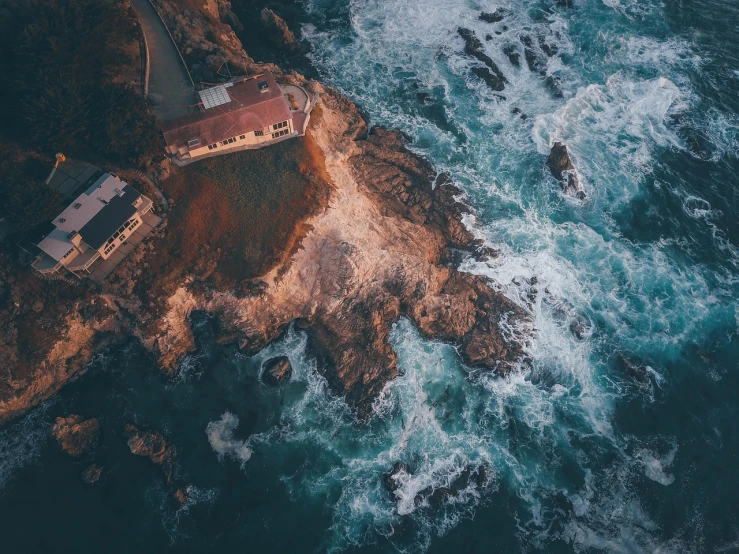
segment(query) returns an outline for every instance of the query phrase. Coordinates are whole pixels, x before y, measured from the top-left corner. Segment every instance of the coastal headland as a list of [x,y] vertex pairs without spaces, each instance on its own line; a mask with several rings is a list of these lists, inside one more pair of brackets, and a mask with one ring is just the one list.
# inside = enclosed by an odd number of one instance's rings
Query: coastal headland
[[[0,423],[5,423],[54,395],[66,383],[82,376],[95,353],[133,339],[140,341],[165,372],[175,373],[183,356],[197,348],[189,321],[194,310],[217,316],[220,342],[237,344],[245,353],[254,353],[282,335],[292,323],[308,333],[310,350],[334,393],[345,398],[362,420],[372,415],[372,404],[398,373],[395,354],[389,342],[391,328],[402,316],[410,320],[426,338],[454,344],[465,364],[505,374],[524,361],[522,342],[528,326],[526,312],[497,291],[485,278],[457,271],[458,262],[469,256],[494,256],[462,222],[469,210],[451,176],[437,173],[429,163],[410,151],[402,132],[369,126],[354,104],[335,90],[273,65],[259,65],[246,55],[228,23],[236,18],[218,2],[196,9],[190,5],[171,33],[180,42],[214,39],[216,53],[242,71],[270,70],[280,81],[300,85],[320,97],[305,137],[258,151],[245,151],[172,170],[157,165],[162,189],[171,202],[165,224],[133,253],[106,282],[96,288],[60,281],[40,281],[12,255],[3,253],[3,292],[10,301],[2,316],[5,333],[0,350],[8,374],[0,385]],[[185,45],[185,58],[193,74],[205,76],[216,62],[197,56],[197,48]],[[177,9],[178,2],[160,0],[155,3],[165,15]]]

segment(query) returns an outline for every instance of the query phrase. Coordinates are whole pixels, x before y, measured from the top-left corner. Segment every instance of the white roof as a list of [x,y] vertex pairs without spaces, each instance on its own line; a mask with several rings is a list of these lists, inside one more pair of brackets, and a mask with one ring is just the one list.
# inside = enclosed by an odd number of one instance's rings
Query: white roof
[[78,197],[60,214],[52,222],[57,228],[38,244],[39,248],[54,259],[60,261],[73,245],[68,237],[71,232],[78,231],[96,215],[116,195],[123,191],[126,183],[106,172],[82,194]]
[[231,98],[226,89],[227,86],[232,86],[232,83],[227,83],[224,85],[220,85],[207,89],[198,92],[205,109],[209,109],[221,105],[226,104],[231,102]]

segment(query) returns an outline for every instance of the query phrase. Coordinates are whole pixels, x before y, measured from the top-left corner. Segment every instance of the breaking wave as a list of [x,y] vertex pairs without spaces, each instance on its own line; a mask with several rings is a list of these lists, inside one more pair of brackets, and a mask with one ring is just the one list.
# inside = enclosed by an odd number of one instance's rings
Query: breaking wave
[[[702,73],[714,60],[686,37],[673,35],[661,1],[576,2],[572,11],[548,2],[464,3],[448,0],[339,2],[335,0],[310,0],[311,22],[301,30],[314,46],[311,56],[323,79],[356,101],[376,124],[399,127],[413,136],[413,148],[460,182],[478,215],[469,221],[477,234],[502,253],[488,262],[467,262],[462,269],[489,277],[496,287],[532,314],[535,334],[527,348],[534,363],[526,372],[504,379],[464,369],[451,348],[422,341],[407,322],[400,322],[392,336],[403,373],[376,403],[377,418],[368,429],[353,430],[344,408],[331,403],[316,371],[301,371],[306,394],[280,414],[286,428],[252,437],[261,449],[314,444],[326,459],[284,479],[294,494],[325,495],[337,490],[328,545],[337,550],[390,538],[400,551],[421,550],[479,510],[495,510],[497,496],[509,494],[520,544],[544,549],[558,539],[577,551],[693,551],[700,543],[689,529],[703,528],[699,509],[666,532],[656,510],[639,495],[652,484],[675,490],[682,451],[675,430],[641,436],[623,433],[623,406],[641,413],[673,386],[674,367],[695,340],[736,327],[736,253],[724,212],[725,196],[697,188],[676,166],[697,160],[722,164],[736,157],[736,116],[706,102]],[[543,164],[554,140],[568,144],[589,197],[583,204],[564,197]],[[498,96],[469,71],[477,62],[466,55],[457,28],[470,28],[509,82]],[[472,485],[434,510],[421,491],[442,490],[467,468],[485,467],[489,475],[484,487]],[[394,489],[389,494],[381,478],[398,460],[407,464],[393,477]],[[529,70],[524,37],[528,36],[537,71]],[[500,10],[500,22],[483,22],[478,14]],[[403,528],[409,519],[417,543],[404,542]],[[508,46],[519,52],[518,65],[505,53]]]
[[211,446],[220,458],[227,456],[239,461],[242,468],[252,456],[252,451],[248,445],[248,440],[239,440],[234,438],[234,434],[239,424],[239,418],[230,412],[225,412],[222,416],[220,420],[208,423],[206,430],[206,435]]

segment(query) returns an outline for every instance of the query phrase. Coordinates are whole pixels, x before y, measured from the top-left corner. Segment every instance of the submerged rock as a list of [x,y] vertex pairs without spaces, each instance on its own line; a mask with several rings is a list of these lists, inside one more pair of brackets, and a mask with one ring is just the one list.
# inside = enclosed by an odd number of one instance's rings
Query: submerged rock
[[188,496],[186,488],[178,488],[173,495],[174,499],[177,503],[179,508],[183,507],[187,504]]
[[[418,506],[425,504],[432,508],[437,508],[450,499],[456,497],[471,485],[478,488],[484,488],[489,482],[488,470],[484,465],[474,466],[470,464],[461,471],[449,484],[436,487],[429,486],[420,491],[414,498],[414,504]],[[393,465],[392,469],[385,473],[382,478],[385,489],[393,495],[400,487],[397,481],[397,476],[403,473],[411,474],[406,463],[399,461]]]
[[520,54],[517,50],[515,46],[511,45],[503,47],[503,52],[508,58],[511,64],[516,67],[520,67]]
[[278,356],[267,361],[264,364],[262,375],[262,381],[269,386],[275,387],[286,381],[288,382],[292,374],[292,368],[289,360],[287,356]]
[[58,416],[52,428],[51,433],[66,453],[75,457],[79,456],[88,449],[93,444],[97,437],[99,429],[99,424],[98,420],[93,418],[85,420],[81,415],[70,415],[64,418]]
[[546,75],[546,62],[540,58],[535,49],[533,39],[528,35],[524,34],[519,37],[524,47],[524,57],[527,63],[527,65],[530,71],[538,73],[542,75]]
[[102,473],[102,469],[98,465],[93,463],[82,473],[82,478],[84,482],[91,485],[96,483],[100,480]]
[[646,366],[633,360],[621,353],[619,353],[616,358],[616,367],[623,373],[642,383],[646,382],[648,379]]
[[546,163],[552,174],[559,182],[564,193],[582,200],[585,198],[585,193],[583,188],[579,181],[576,170],[572,162],[566,145],[560,142],[556,142],[553,146],[549,155]]
[[500,91],[504,90],[506,82],[504,78],[501,81],[502,74],[496,74],[486,67],[473,67],[470,71],[485,82],[488,86],[490,88],[495,91]]
[[399,485],[396,477],[401,473],[409,473],[407,464],[401,461],[397,461],[393,466],[392,469],[384,474],[382,480],[385,487],[388,492],[393,493],[399,488]]
[[456,497],[471,485],[481,488],[487,485],[488,481],[488,472],[486,466],[477,466],[479,467],[468,466],[447,486],[443,486],[435,488],[428,487],[419,492],[414,499],[416,506],[427,502],[430,507],[437,508],[450,499]]
[[479,14],[479,19],[488,23],[496,23],[501,21],[505,18],[505,14],[502,9],[497,9],[493,12],[483,12]]
[[580,340],[582,340],[590,335],[591,329],[590,321],[582,315],[577,314],[574,319],[570,323],[569,328],[573,335]]
[[485,68],[478,67],[472,68],[472,72],[486,82],[490,88],[496,91],[503,91],[507,82],[505,77],[491,58],[484,52],[484,48],[482,43],[471,30],[459,27],[458,34],[465,40],[465,53],[475,58],[485,64]]

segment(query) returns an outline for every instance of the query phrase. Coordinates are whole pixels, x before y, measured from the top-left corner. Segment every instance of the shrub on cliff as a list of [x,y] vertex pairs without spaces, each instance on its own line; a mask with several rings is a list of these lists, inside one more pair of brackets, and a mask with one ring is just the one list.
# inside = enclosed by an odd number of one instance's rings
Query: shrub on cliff
[[118,161],[143,165],[161,156],[162,146],[154,118],[149,113],[146,101],[130,84],[121,83],[121,75],[136,74],[140,62],[131,47],[132,38],[138,36],[137,22],[126,3],[92,0],[0,0],[0,83],[0,96],[7,118],[2,130],[7,140],[18,140],[31,148],[46,152],[62,151],[77,156],[103,156]]

